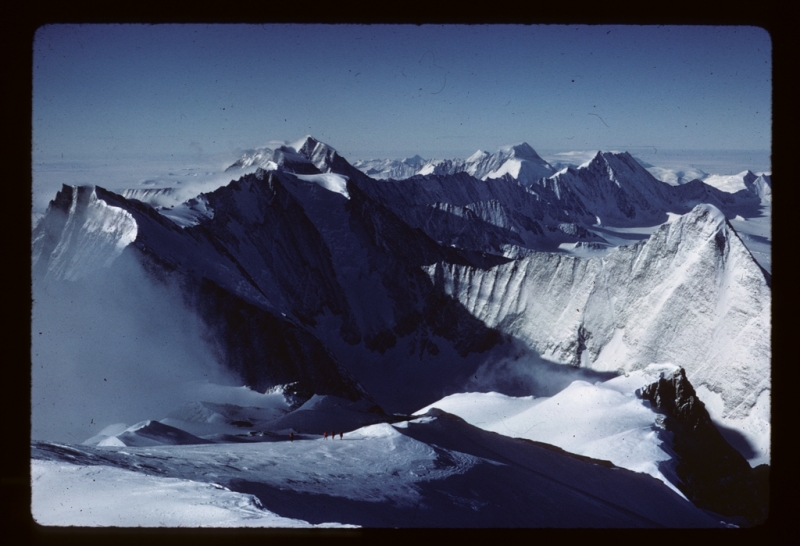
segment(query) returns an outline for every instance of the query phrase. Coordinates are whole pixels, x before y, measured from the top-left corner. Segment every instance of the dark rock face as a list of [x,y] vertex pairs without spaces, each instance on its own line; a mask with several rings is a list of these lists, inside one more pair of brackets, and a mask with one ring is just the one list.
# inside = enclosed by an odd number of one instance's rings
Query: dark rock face
[[698,399],[693,387],[686,377],[685,372],[682,368],[668,377],[662,377],[656,382],[642,388],[639,395],[665,416],[664,423],[666,431],[672,434],[672,445],[677,461],[675,469],[679,481],[675,485],[697,506],[725,516],[739,516],[752,526],[764,522],[768,514],[769,494],[769,468],[766,464],[752,469],[742,455],[726,442],[711,420],[703,402]]
[[438,354],[439,348],[430,338],[430,334],[442,337],[451,342],[461,356],[474,352],[482,352],[503,341],[502,336],[496,330],[488,328],[453,299],[446,296],[421,269],[421,266],[443,261],[485,268],[509,261],[500,257],[440,246],[421,230],[412,228],[387,207],[368,196],[354,184],[349,184],[348,188],[351,198],[347,206],[350,228],[358,237],[363,247],[369,250],[369,269],[379,272],[383,286],[392,302],[394,324],[365,339],[365,347],[382,354],[397,343],[397,339],[414,334],[421,345],[421,350],[433,355]]
[[350,400],[371,399],[355,380],[339,367],[335,359],[318,339],[301,327],[250,304],[224,290],[210,281],[203,279],[199,284],[185,291],[185,297],[193,299],[192,306],[210,329],[212,344],[220,348],[220,356],[229,369],[236,371],[248,385],[261,393],[273,385],[293,383],[292,392],[299,401],[303,402],[314,394],[338,396]]
[[252,304],[207,278],[197,277],[170,264],[156,255],[131,246],[124,252],[134,254],[152,281],[177,288],[185,305],[201,319],[205,327],[204,337],[217,360],[228,369],[238,374],[245,384],[260,392],[277,385],[285,385],[284,394],[293,406],[299,406],[315,394],[337,396],[351,401],[366,400],[373,404],[374,400],[340,364],[321,342],[302,325]]
[[[351,360],[379,363],[387,352],[400,345],[421,362],[441,355],[481,353],[505,341],[498,331],[488,328],[434,284],[421,267],[442,261],[484,268],[507,262],[507,258],[440,245],[419,228],[411,227],[394,212],[360,188],[372,182],[353,168],[338,167],[354,175],[347,183],[347,200],[287,171],[257,171],[204,196],[212,214],[195,225],[180,227],[148,205],[100,188],[66,188],[51,212],[49,238],[42,237],[43,256],[39,264],[44,272],[73,206],[79,212],[89,206],[78,197],[96,192],[98,199],[127,213],[136,225],[136,238],[123,252],[133,257],[155,282],[175,283],[187,307],[199,315],[206,328],[208,341],[218,360],[239,375],[248,386],[260,391],[275,385],[293,384],[293,395],[300,403],[314,394],[328,394],[351,400],[365,399],[374,403]],[[370,289],[380,293],[380,304],[369,304],[352,288],[365,278],[374,279]],[[345,161],[317,145],[312,155],[322,166]],[[286,154],[317,175],[320,171],[300,154]],[[114,268],[103,274],[114,277]],[[338,338],[347,345],[330,342]]]
[[423,231],[432,239],[447,247],[454,246],[460,248],[502,254],[504,246],[511,244],[546,250],[554,250],[559,243],[585,240],[604,241],[600,237],[583,228],[570,234],[559,229],[560,224],[578,221],[593,224],[596,220],[578,203],[568,211],[562,207],[555,191],[538,185],[529,190],[507,175],[498,179],[480,180],[464,172],[448,175],[419,175],[405,180],[389,182],[378,182],[362,176],[353,178],[366,195],[388,208],[408,225]]

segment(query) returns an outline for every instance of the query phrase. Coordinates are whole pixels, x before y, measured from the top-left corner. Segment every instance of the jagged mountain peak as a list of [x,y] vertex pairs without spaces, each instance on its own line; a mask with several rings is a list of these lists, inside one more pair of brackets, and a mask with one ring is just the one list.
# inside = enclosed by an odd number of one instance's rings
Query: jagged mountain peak
[[578,167],[578,171],[583,171],[589,173],[600,174],[602,178],[607,178],[618,184],[622,181],[639,186],[643,184],[650,186],[664,184],[659,181],[639,162],[627,152],[607,152],[599,151],[592,159]]
[[355,170],[333,147],[316,139],[309,134],[295,142],[287,142],[275,149],[263,148],[245,153],[242,157],[225,170],[228,171],[255,167],[269,170],[277,168],[297,174],[305,175],[334,172],[349,177],[353,175]]
[[292,148],[299,153],[305,148],[313,150],[314,147],[320,142],[311,135],[306,135],[293,143],[286,145]]
[[594,157],[589,163],[590,164],[597,162],[611,166],[614,166],[622,164],[627,165],[629,168],[637,170],[646,170],[645,167],[626,151],[619,152],[613,151],[598,151]]
[[299,154],[311,160],[313,156],[321,152],[328,153],[337,153],[335,149],[329,145],[317,139],[310,135],[306,135],[306,136],[290,145],[289,147],[295,150]]
[[756,470],[750,467],[744,457],[728,444],[713,423],[704,403],[699,399],[683,367],[668,376],[662,375],[659,380],[642,388],[638,393],[642,399],[649,401],[658,412],[664,415],[663,426],[671,437],[672,448],[677,456],[676,473],[676,484],[683,494],[699,507],[725,515],[742,515],[753,524],[763,522],[767,515],[766,500],[768,489],[768,477],[762,469]]
[[488,152],[479,149],[465,160],[468,162],[476,162],[490,155]]
[[528,159],[541,160],[540,156],[535,151],[527,142],[523,142],[515,144],[507,145],[500,148],[499,152],[507,153],[513,157],[524,159]]
[[418,154],[417,154],[412,157],[406,158],[402,160],[402,162],[408,165],[422,165],[427,160]]
[[742,178],[746,186],[752,184],[758,177],[758,175],[757,175],[748,169],[742,173]]
[[711,204],[698,204],[688,213],[682,216],[677,222],[699,224],[701,223],[712,227],[718,230],[727,224],[726,217],[718,208]]

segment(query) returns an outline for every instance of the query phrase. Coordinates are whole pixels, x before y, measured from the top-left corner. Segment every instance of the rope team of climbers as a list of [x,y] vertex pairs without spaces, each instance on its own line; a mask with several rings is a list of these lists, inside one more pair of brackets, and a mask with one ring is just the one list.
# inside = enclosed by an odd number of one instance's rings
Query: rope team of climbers
[[[334,439],[337,434],[335,431],[331,431],[330,434],[330,439]],[[328,431],[324,431],[323,434],[323,439],[328,439],[329,435]],[[293,442],[294,438],[294,432],[290,432],[289,436],[289,440]],[[343,441],[343,431],[341,431],[337,433],[341,441],[342,439]]]

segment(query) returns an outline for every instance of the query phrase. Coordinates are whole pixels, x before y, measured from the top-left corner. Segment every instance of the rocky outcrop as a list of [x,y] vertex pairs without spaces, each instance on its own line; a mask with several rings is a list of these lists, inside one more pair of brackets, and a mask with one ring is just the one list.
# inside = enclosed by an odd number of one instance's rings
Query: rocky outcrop
[[761,204],[771,206],[772,201],[771,192],[771,174],[762,174],[758,176],[748,171],[751,176],[744,178],[745,185],[748,191],[759,198]]
[[353,401],[361,400],[374,401],[352,376],[342,369],[335,358],[319,340],[301,326],[246,302],[206,279],[187,279],[183,289],[185,301],[200,317],[207,326],[210,345],[217,353],[218,361],[237,373],[248,386],[261,393],[272,386],[292,383],[291,394],[297,403],[302,403],[315,394],[336,396]]
[[649,401],[655,410],[664,415],[663,425],[670,436],[667,440],[675,454],[676,485],[696,506],[727,516],[738,516],[744,518],[750,525],[759,524],[767,518],[769,507],[769,467],[763,464],[753,469],[739,453],[726,442],[711,420],[703,402],[698,399],[684,369],[680,369],[672,374],[644,387],[637,393],[643,399]]

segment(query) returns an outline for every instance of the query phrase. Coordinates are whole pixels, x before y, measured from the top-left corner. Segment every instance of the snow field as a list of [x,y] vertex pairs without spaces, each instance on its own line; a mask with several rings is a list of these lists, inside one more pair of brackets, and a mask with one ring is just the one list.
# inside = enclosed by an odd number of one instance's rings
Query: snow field
[[[316,527],[305,521],[282,517],[263,509],[255,497],[231,491],[222,486],[185,479],[156,477],[122,469],[104,466],[86,466],[33,459],[31,468],[32,490],[32,514],[35,521],[44,526],[127,527]],[[340,527],[344,525],[332,523],[317,526],[324,527]]]
[[[443,464],[439,453],[430,446],[400,433],[387,423],[362,428],[335,439],[318,437],[271,443],[185,445],[156,445],[132,447],[85,448],[101,454],[105,465],[110,461],[138,472],[113,467],[81,465],[80,447],[67,449],[74,464],[33,459],[32,480],[33,495],[32,508],[36,521],[44,525],[126,526],[258,526],[281,527],[310,526],[306,521],[284,518],[263,510],[258,500],[249,495],[234,493],[221,486],[202,482],[223,481],[233,476],[242,483],[252,483],[300,494],[320,495],[372,503],[390,503],[403,508],[420,502],[417,483],[440,480],[464,473],[481,461],[464,453],[448,452],[448,464]],[[185,479],[147,475],[140,473],[145,472],[180,477]],[[131,430],[148,426],[143,423],[128,428]]]
[[671,455],[659,434],[658,415],[651,410],[648,405],[636,397],[635,390],[655,381],[662,373],[667,375],[678,368],[670,365],[651,365],[644,369],[601,383],[591,384],[585,381],[575,381],[559,393],[549,398],[511,397],[494,392],[486,393],[462,393],[449,396],[416,412],[422,414],[435,407],[463,418],[469,423],[482,429],[511,437],[522,438],[554,445],[573,453],[611,462],[619,467],[648,474],[663,482],[677,493],[683,496],[659,469],[659,464],[671,460]]
[[425,415],[397,425],[377,424],[346,434],[344,440],[312,439],[265,443],[106,448],[39,443],[33,445],[33,515],[41,525],[109,525],[304,526],[311,522],[333,527],[338,522],[377,527],[585,527],[720,526],[718,522],[648,476],[608,467],[599,461],[579,460],[567,453],[480,430],[449,414],[432,410]]

